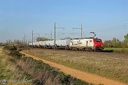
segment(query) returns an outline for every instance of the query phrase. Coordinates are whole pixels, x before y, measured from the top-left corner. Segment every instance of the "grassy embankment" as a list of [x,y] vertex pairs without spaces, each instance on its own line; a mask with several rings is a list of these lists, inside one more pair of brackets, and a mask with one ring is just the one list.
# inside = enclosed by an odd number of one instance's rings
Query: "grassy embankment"
[[74,78],[69,75],[65,75],[64,73],[58,71],[58,69],[51,67],[47,64],[46,64],[41,61],[34,60],[33,58],[29,57],[22,56],[17,50],[16,48],[12,46],[13,47],[6,47],[3,54],[2,50],[0,50],[0,80],[0,85],[1,85],[3,80],[7,80],[7,85],[38,85],[93,85],[86,82],[84,82],[78,79]]
[[113,52],[122,53],[128,53],[128,48],[104,48],[104,50],[113,50]]
[[61,50],[53,51],[55,50],[50,50],[44,49],[46,50],[36,49],[32,49],[30,50],[24,52],[26,52],[39,57],[44,59],[58,63],[72,68],[78,69],[83,71],[92,73],[97,74],[101,76],[108,77],[108,78],[123,82],[128,83],[128,56],[127,54],[111,53],[106,53],[92,52],[88,52],[72,51],[65,51]]
[[[7,55],[8,54],[3,53],[2,47],[0,47],[0,85],[6,81],[4,80],[8,80],[11,81],[7,84],[10,85],[11,85],[15,83],[15,84],[19,84],[15,81],[17,80],[17,81],[22,79],[23,80],[27,80],[25,79],[29,80],[29,78],[26,74],[25,76],[25,71],[23,70],[19,70],[18,67],[18,66],[15,59],[14,58]],[[22,81],[22,84],[21,83],[20,81],[20,85],[23,85],[26,84],[31,85],[31,82],[27,81],[29,82],[25,82],[23,83]],[[22,71],[22,73],[20,72]]]

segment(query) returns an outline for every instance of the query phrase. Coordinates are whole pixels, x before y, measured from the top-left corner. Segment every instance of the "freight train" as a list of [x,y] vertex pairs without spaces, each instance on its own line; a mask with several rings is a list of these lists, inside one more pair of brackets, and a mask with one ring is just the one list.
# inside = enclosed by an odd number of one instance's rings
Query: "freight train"
[[81,38],[67,39],[56,40],[56,44],[54,46],[55,41],[54,43],[54,40],[42,41],[35,42],[31,43],[29,43],[29,46],[35,47],[50,48],[63,49],[67,49],[71,50],[69,49],[73,50],[71,49],[80,50],[85,50],[98,51],[102,51],[103,49],[103,44],[101,39],[92,37],[93,38]]

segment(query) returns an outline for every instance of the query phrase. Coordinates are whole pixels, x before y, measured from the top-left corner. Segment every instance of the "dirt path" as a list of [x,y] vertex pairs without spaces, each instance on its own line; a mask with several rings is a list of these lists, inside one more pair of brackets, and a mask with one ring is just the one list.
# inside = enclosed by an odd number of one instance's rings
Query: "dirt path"
[[27,56],[31,57],[36,60],[42,60],[43,62],[48,64],[53,67],[60,69],[60,71],[65,72],[63,73],[68,74],[75,77],[84,81],[98,85],[98,84],[111,85],[128,85],[120,82],[105,78],[106,77],[101,77],[97,75],[92,74],[80,71],[80,70],[73,69],[59,64],[45,60],[32,55],[26,53],[20,52],[26,55]]

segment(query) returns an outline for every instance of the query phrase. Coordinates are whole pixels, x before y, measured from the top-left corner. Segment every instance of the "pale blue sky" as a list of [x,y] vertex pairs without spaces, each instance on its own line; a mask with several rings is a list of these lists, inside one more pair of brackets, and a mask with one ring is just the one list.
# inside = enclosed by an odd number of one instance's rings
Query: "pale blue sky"
[[42,36],[50,38],[50,34],[52,30],[53,33],[54,26],[54,22],[56,22],[58,28],[59,27],[63,27],[66,29],[57,29],[57,38],[72,37],[80,37],[80,34],[74,34],[76,33],[80,33],[79,29],[74,30],[71,28],[80,28],[81,23],[83,26],[83,37],[87,37],[92,35],[88,32],[94,31],[97,35],[98,38],[102,38],[104,40],[108,40],[113,38],[114,37],[119,38],[117,39],[123,40],[123,36],[127,34],[128,32],[128,0],[0,0],[0,42],[5,41],[9,39],[12,40],[17,39],[22,40],[24,36],[24,34],[27,40],[31,41],[31,34],[32,30],[34,31],[34,35],[35,37]]

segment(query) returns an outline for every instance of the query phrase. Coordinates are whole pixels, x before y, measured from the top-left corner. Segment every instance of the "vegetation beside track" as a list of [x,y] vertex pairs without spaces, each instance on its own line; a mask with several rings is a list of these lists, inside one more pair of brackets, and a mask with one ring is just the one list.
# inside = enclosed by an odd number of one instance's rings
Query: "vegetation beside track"
[[93,85],[86,82],[84,82],[78,79],[74,78],[69,75],[66,75],[62,72],[58,71],[58,69],[52,67],[47,64],[46,64],[41,61],[34,60],[33,58],[29,57],[25,57],[25,55],[19,53],[19,51],[17,51],[17,47],[13,46],[5,46],[3,51],[3,53],[1,49],[0,60],[0,81],[0,85],[4,82],[3,81],[7,80],[7,85],[15,85],[13,84],[22,85]]
[[104,48],[104,50],[112,50],[113,52],[122,53],[128,53],[128,48]]
[[90,52],[76,51],[72,51],[56,50],[40,49],[30,49],[32,50],[23,51],[26,52],[35,56],[37,56],[44,59],[61,64],[72,68],[78,69],[83,71],[92,73],[112,79],[123,82],[128,83],[128,61],[127,63],[128,59],[128,55],[126,54],[112,53],[96,52]]

